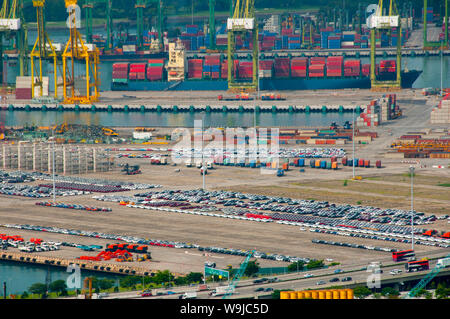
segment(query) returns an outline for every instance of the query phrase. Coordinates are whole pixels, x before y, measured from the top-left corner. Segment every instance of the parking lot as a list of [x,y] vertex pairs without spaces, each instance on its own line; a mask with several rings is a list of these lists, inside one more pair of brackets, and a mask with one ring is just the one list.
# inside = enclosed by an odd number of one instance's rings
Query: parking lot
[[[75,207],[71,209],[35,205],[39,201],[50,201],[53,187],[46,187],[46,199],[0,194],[0,220],[2,224],[40,226],[42,229],[1,227],[0,232],[13,235],[20,234],[25,238],[42,236],[46,241],[75,243],[90,245],[104,245],[118,239],[131,240],[135,239],[162,244],[149,246],[153,260],[133,264],[137,266],[183,273],[194,271],[202,272],[205,261],[214,261],[218,268],[224,269],[230,264],[236,269],[250,250],[255,250],[261,267],[274,267],[285,266],[295,258],[332,260],[347,265],[366,262],[390,257],[390,249],[410,249],[409,196],[390,199],[389,195],[377,197],[354,190],[317,188],[296,184],[320,181],[342,181],[351,177],[351,168],[342,168],[336,171],[319,170],[306,167],[304,172],[294,169],[289,170],[284,177],[260,174],[259,170],[220,166],[209,171],[206,180],[207,193],[198,190],[202,185],[202,177],[197,168],[183,165],[151,165],[149,158],[123,158],[119,161],[141,165],[142,174],[127,176],[118,171],[71,176],[57,176],[56,182],[68,188],[57,188],[57,202]],[[416,210],[415,227],[417,232],[427,229],[436,229],[440,232],[449,232],[448,219],[439,219],[449,212],[448,200],[422,199],[419,195],[415,203]],[[41,194],[37,187],[41,184],[52,186],[52,174],[10,175],[4,177],[3,187],[25,187],[32,194]],[[381,189],[383,176],[390,177],[389,183],[398,183],[392,176],[406,173],[409,166],[398,162],[386,165],[381,169],[357,169],[357,175],[381,177],[381,181],[358,181],[363,185]],[[447,170],[437,171],[422,168],[420,174],[430,178],[426,179],[417,178],[416,188],[432,186],[433,176],[439,176],[440,184],[450,181]],[[64,247],[57,251],[43,251],[36,254],[73,258],[90,254],[94,256],[98,252],[86,252],[74,247]],[[445,243],[416,235],[416,252],[423,252],[441,249]],[[77,207],[104,207],[112,211],[102,212],[74,209]],[[314,243],[313,239],[350,245],[331,245]],[[62,231],[53,232],[48,227],[55,227]],[[101,191],[123,189],[106,194]],[[397,184],[403,187],[404,181]]]

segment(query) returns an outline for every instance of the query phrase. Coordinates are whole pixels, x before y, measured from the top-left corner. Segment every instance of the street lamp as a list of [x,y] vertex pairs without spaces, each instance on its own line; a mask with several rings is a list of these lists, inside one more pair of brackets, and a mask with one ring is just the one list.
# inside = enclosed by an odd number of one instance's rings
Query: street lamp
[[443,41],[441,38],[441,44],[440,53],[441,61],[440,59],[441,64],[440,69],[441,81],[440,85],[441,84],[440,96],[442,97],[443,95]]
[[415,168],[412,166],[410,166],[411,185],[411,238],[412,248],[410,249],[414,250],[414,218],[413,199],[413,180]]
[[353,153],[353,166],[352,164],[353,168],[353,179],[355,179],[355,140],[354,142],[355,134],[355,113],[355,109],[353,106],[352,117],[352,135]]

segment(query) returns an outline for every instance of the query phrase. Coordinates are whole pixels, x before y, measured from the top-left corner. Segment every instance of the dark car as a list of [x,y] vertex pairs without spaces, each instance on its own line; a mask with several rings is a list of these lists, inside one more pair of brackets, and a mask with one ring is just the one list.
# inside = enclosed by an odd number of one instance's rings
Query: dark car
[[339,280],[340,279],[336,277],[331,279],[330,278],[330,282],[338,282]]
[[273,291],[273,288],[269,287],[270,288],[265,288],[264,291],[266,292]]
[[265,289],[261,287],[256,289],[255,288],[255,292],[265,291],[263,290]]
[[353,280],[352,279],[351,277],[345,277],[341,279],[342,282],[349,281]]

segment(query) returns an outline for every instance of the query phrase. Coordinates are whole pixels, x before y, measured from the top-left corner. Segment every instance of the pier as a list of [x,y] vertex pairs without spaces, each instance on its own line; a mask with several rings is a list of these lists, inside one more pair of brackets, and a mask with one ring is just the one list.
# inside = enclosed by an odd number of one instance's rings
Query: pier
[[[17,262],[29,264],[52,266],[68,268],[67,267],[72,264],[77,264],[81,270],[85,270],[124,275],[131,275],[150,276],[158,271],[141,267],[121,265],[110,263],[72,259],[68,259],[55,257],[41,256],[29,253],[9,252],[2,252],[0,255],[0,260]],[[171,273],[175,276],[181,276],[177,273]]]
[[320,112],[324,113],[333,112],[340,112],[338,113],[351,112],[354,110],[358,113],[363,108],[359,105],[304,105],[286,104],[280,105],[278,101],[271,101],[274,103],[261,103],[254,101],[239,101],[240,103],[233,102],[225,104],[212,103],[209,105],[204,105],[182,104],[178,105],[132,104],[107,104],[103,103],[86,105],[80,104],[42,104],[30,103],[26,104],[22,103],[8,104],[7,111],[34,111],[39,110],[43,112],[47,111],[102,112],[192,112],[204,112],[208,113],[213,112],[220,112],[224,113],[233,112],[243,113],[248,112],[270,112],[274,113],[285,112],[291,112],[289,113],[300,112],[306,113],[313,112]]

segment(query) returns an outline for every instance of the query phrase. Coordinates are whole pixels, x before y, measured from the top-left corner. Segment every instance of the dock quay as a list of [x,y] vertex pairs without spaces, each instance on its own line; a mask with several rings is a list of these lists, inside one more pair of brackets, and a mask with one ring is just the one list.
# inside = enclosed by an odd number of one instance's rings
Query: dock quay
[[[157,270],[151,270],[146,268],[140,267],[121,265],[101,262],[72,259],[34,255],[29,253],[13,252],[0,252],[0,260],[17,262],[30,264],[51,266],[68,268],[67,267],[72,264],[78,264],[81,270],[85,270],[122,275],[130,275],[151,276],[152,274],[157,272]],[[175,273],[171,273],[175,276],[179,276],[182,274]]]
[[[255,106],[256,102],[248,101],[239,101],[240,103],[202,105],[181,104],[179,105],[165,105],[125,104],[84,104],[36,104],[32,103],[26,104],[22,103],[18,104],[10,104],[5,108],[9,111],[73,111],[77,112],[81,111],[98,112],[191,112],[221,112],[225,113],[230,112],[237,112],[241,113],[248,112],[302,112],[306,113],[313,112],[320,112],[324,113],[333,112],[337,112],[341,113],[354,111],[359,112],[363,108],[359,105],[279,105],[279,101],[270,101],[273,103],[267,103]],[[278,102],[275,106],[274,102]]]

